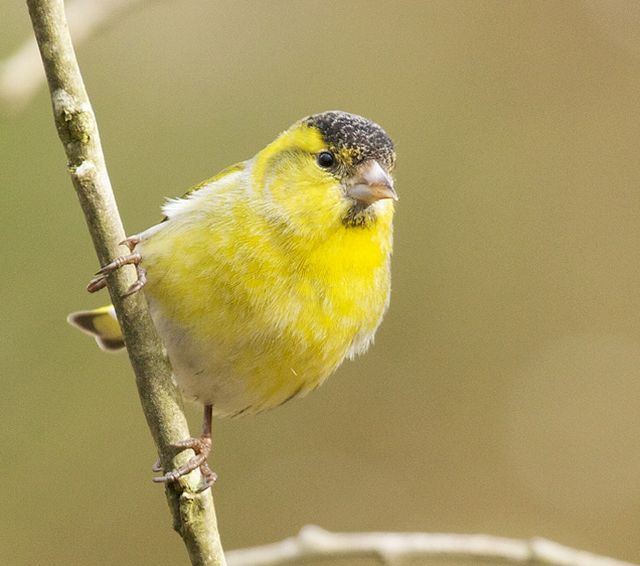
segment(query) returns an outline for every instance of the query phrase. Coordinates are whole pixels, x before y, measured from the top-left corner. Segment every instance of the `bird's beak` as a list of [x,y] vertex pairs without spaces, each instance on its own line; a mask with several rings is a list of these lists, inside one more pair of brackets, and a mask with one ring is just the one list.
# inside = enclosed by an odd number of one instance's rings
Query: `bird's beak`
[[393,186],[393,181],[390,176],[378,162],[374,160],[370,160],[361,165],[358,169],[356,174],[350,181],[347,187],[346,192],[347,196],[368,206],[379,200],[389,198],[397,201],[398,197]]

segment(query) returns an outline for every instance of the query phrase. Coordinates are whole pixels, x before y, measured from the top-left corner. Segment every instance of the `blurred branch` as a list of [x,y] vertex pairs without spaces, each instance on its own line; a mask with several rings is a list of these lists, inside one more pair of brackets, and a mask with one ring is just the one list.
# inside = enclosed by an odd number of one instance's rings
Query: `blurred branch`
[[632,564],[569,548],[544,539],[518,540],[482,535],[407,533],[332,533],[315,526],[307,526],[296,536],[274,544],[227,552],[229,566],[269,566],[302,565],[321,559],[323,564],[341,560],[374,559],[384,566],[399,566],[420,560],[420,565],[432,560],[440,563],[445,558],[449,564],[454,559],[480,563],[525,564],[529,566],[633,566]]
[[[41,68],[38,47],[34,38],[29,38],[11,55],[5,60],[0,63],[0,104],[9,112],[17,113],[23,109],[30,101],[44,82],[44,76]],[[143,0],[69,0],[65,6],[68,24],[73,36],[76,45],[86,40],[124,11],[140,4]]]
[[[82,79],[69,34],[62,0],[26,0],[50,89],[55,123],[68,159],[68,168],[82,208],[101,266],[120,253],[119,243],[125,236],[107,172],[96,122]],[[193,455],[192,451],[183,451],[176,456],[171,444],[190,436],[179,393],[173,383],[170,368],[152,322],[142,293],[123,299],[123,294],[134,279],[132,269],[120,269],[109,278],[108,286],[124,335],[130,360],[134,370],[143,410],[165,469],[174,469]],[[196,470],[187,477],[166,486],[167,497],[173,516],[174,528],[182,535],[193,565],[222,566],[225,561],[218,533],[211,490],[196,493],[201,481],[200,471]]]

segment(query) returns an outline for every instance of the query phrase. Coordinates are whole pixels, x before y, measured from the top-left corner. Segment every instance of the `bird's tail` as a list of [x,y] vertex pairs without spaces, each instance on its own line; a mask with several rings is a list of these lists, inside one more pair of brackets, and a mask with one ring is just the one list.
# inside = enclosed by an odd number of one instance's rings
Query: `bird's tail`
[[125,347],[121,330],[115,314],[113,304],[93,310],[81,311],[70,313],[67,318],[68,323],[78,328],[85,333],[94,337],[98,345],[102,350],[109,351],[116,351]]

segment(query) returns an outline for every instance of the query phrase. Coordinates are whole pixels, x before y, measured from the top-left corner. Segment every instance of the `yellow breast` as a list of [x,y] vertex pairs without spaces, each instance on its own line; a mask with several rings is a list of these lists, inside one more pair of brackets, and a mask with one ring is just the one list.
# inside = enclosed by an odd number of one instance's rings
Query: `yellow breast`
[[257,411],[280,404],[292,396],[308,392],[326,378],[345,358],[365,351],[388,305],[392,202],[380,202],[376,223],[366,227],[348,227],[338,221],[325,224],[315,238],[288,232],[280,224],[262,216],[244,191],[231,184],[227,190],[217,190],[214,207],[203,206],[171,219],[141,243],[141,251],[149,279],[145,291],[161,320],[158,326],[166,344],[179,381],[187,395],[212,404],[218,414]]

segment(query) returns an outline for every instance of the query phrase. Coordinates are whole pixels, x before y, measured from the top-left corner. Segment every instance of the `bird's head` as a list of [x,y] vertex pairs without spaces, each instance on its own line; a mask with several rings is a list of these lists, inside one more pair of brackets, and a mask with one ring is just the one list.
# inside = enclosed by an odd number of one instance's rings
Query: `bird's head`
[[327,228],[340,226],[353,229],[372,227],[380,220],[390,223],[393,212],[393,201],[397,199],[391,174],[395,164],[394,143],[380,126],[363,117],[339,111],[329,111],[304,118],[293,125],[268,146],[255,156],[252,167],[253,185],[259,193],[257,200],[263,204],[265,214],[299,231],[308,232],[309,227]]

